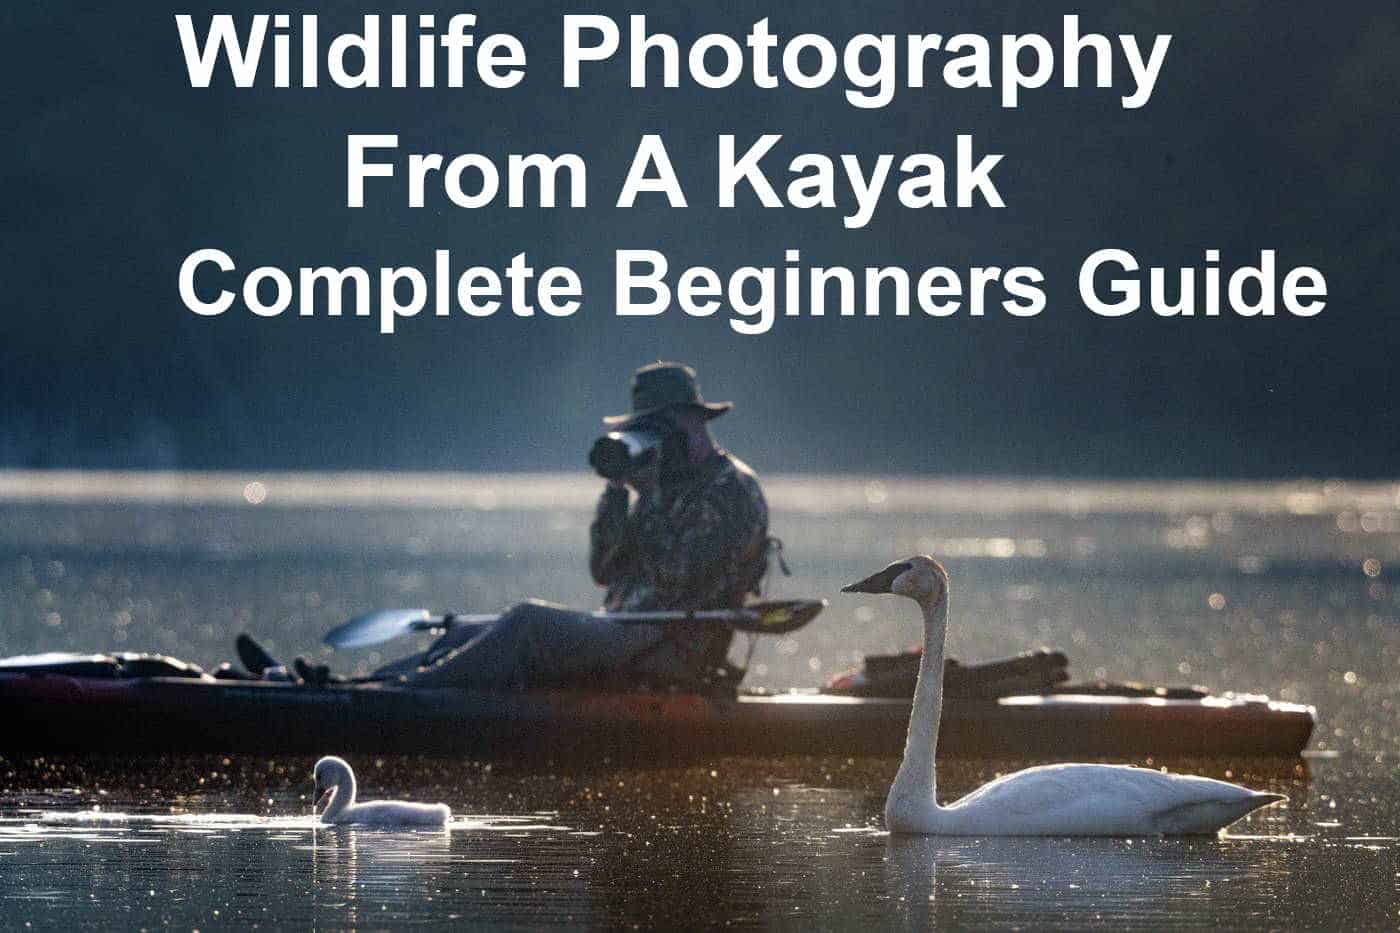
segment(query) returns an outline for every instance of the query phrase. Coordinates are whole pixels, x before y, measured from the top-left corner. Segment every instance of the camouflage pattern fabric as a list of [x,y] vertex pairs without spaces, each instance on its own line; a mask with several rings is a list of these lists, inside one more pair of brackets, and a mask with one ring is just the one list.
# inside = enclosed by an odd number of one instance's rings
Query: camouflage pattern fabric
[[[629,512],[627,489],[609,486],[600,497],[590,536],[590,569],[595,580],[608,588],[604,607],[614,611],[738,608],[750,593],[756,593],[767,568],[768,509],[757,478],[746,464],[721,450],[690,470],[679,483],[664,483],[647,495],[640,496]],[[707,656],[729,642],[730,632],[697,623],[673,625],[671,634]]]

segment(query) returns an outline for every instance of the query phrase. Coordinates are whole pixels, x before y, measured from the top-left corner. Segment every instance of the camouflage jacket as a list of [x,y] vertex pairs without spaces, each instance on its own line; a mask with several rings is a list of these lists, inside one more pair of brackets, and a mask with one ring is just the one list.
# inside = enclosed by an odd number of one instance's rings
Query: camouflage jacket
[[712,457],[699,465],[679,485],[663,485],[656,492],[640,497],[629,512],[627,489],[609,486],[602,494],[590,532],[590,569],[596,582],[607,587],[606,608],[616,611],[703,609],[739,607],[750,592],[756,592],[767,568],[767,505],[755,475],[745,463],[720,450]]

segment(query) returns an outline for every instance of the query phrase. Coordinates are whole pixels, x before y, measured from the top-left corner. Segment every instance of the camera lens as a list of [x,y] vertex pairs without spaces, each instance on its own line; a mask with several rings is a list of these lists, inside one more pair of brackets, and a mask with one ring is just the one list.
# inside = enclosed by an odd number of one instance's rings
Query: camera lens
[[656,455],[662,436],[647,430],[632,429],[625,431],[611,432],[595,441],[589,453],[588,461],[595,471],[606,480],[622,480],[650,462]]

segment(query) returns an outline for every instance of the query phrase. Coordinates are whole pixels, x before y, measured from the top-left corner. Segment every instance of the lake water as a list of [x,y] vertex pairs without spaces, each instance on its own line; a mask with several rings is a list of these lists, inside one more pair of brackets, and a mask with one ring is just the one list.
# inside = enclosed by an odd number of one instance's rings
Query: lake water
[[[317,829],[310,820],[310,760],[209,757],[145,760],[13,757],[0,745],[0,926],[11,927],[301,925],[384,927],[442,923],[661,925],[923,926],[931,923],[1026,927],[1395,928],[1400,915],[1400,486],[1338,482],[1240,485],[953,482],[781,477],[767,481],[775,532],[785,540],[793,577],[774,576],[773,596],[832,596],[832,606],[803,632],[757,647],[749,680],[762,686],[815,685],[867,653],[909,646],[920,637],[912,606],[899,600],[835,595],[839,585],[918,550],[944,556],[954,576],[951,654],[972,661],[1051,644],[1068,652],[1074,673],[1260,692],[1318,706],[1319,728],[1304,760],[1168,763],[1290,795],[1290,804],[1256,815],[1219,840],[900,839],[882,833],[880,806],[897,761],[832,757],[698,760],[667,767],[355,758],[364,794],[449,802],[457,817],[443,833]],[[490,610],[527,594],[587,606],[597,601],[583,562],[595,482],[586,477],[0,474],[0,655],[49,650],[157,650],[210,666],[230,656],[233,633],[249,629],[281,656],[320,654],[319,636],[349,615],[376,606]],[[945,799],[1028,762],[946,762],[939,775]],[[390,656],[385,649],[324,656],[340,671],[365,670]]]

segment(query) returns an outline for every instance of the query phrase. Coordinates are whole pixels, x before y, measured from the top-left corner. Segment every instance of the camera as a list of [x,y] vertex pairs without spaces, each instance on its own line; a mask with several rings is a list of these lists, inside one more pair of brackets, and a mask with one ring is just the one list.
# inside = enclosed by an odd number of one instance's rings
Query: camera
[[589,465],[603,478],[614,481],[625,480],[639,470],[652,464],[659,455],[664,442],[671,431],[667,426],[649,421],[630,425],[621,430],[610,432],[595,441],[588,456]]

